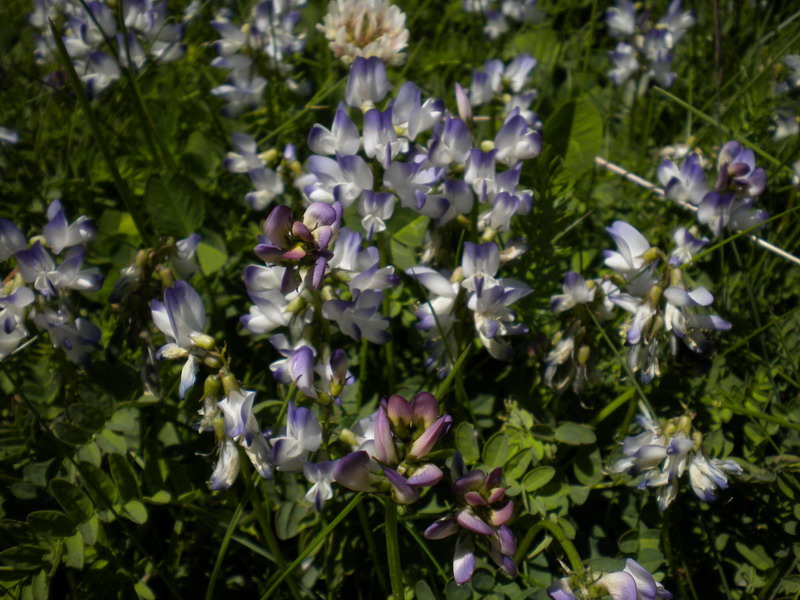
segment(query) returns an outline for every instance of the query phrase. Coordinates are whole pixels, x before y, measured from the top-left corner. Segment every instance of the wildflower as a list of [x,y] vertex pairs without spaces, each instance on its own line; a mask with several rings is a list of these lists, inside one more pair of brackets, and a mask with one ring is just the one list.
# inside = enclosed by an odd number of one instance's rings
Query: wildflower
[[317,29],[324,34],[335,57],[340,59],[346,64],[351,64],[359,57],[376,57],[387,64],[395,66],[402,64],[405,60],[404,50],[407,44],[409,33],[405,25],[406,15],[398,7],[393,5],[387,0],[332,0],[328,6],[328,12]]

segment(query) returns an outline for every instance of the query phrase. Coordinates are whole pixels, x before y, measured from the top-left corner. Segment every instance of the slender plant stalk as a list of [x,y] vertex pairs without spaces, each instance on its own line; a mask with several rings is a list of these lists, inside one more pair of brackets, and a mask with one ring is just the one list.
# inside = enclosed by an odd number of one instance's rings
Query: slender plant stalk
[[66,71],[81,108],[85,114],[91,130],[102,156],[108,167],[115,185],[126,209],[130,213],[138,233],[144,243],[148,245],[152,244],[151,237],[145,225],[145,217],[134,201],[118,170],[105,139],[100,131],[97,121],[84,89],[61,38],[52,20],[49,20],[50,27],[57,49],[59,60]]
[[384,571],[380,566],[380,561],[378,557],[377,549],[372,531],[370,528],[366,511],[363,504],[359,504],[357,508],[359,519],[363,529],[368,550],[374,566],[382,592],[384,596],[388,595],[389,588]]
[[260,600],[267,600],[272,597],[272,594],[289,574],[295,570],[322,542],[349,513],[364,499],[364,494],[359,492],[325,528],[317,534],[298,556],[287,568],[280,573],[276,574],[268,583],[268,589]]
[[404,600],[404,588],[402,577],[399,548],[397,521],[397,504],[390,499],[385,502],[385,529],[387,553],[393,600]]
[[515,555],[515,562],[519,564],[524,557],[528,549],[539,532],[546,530],[552,534],[559,543],[567,556],[573,571],[581,584],[584,584],[584,567],[583,562],[575,547],[569,539],[563,529],[556,523],[548,519],[545,519],[538,522],[532,527],[528,531],[519,546]]

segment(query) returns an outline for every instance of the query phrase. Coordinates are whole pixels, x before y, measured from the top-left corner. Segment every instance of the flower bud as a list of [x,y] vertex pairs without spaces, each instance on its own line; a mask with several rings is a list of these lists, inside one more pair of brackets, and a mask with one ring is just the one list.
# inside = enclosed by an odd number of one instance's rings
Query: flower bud
[[483,140],[480,144],[480,149],[484,152],[488,152],[494,149],[495,145],[493,140]]
[[655,247],[652,247],[646,251],[642,256],[647,264],[651,263],[659,259],[662,254],[661,250]]
[[222,378],[222,383],[226,396],[230,395],[233,392],[239,390],[239,385],[235,377],[232,373],[226,373]]
[[203,396],[206,398],[211,398],[216,399],[220,398],[222,387],[220,378],[216,374],[212,374],[205,379]]
[[217,369],[221,367],[222,363],[218,357],[213,355],[209,355],[203,359],[203,363],[210,368]]
[[588,361],[590,357],[591,351],[589,346],[584,345],[580,347],[577,356],[577,363],[580,365],[585,365]]
[[214,348],[215,344],[214,338],[206,334],[194,332],[189,335],[189,336],[194,346],[208,350],[212,350]]

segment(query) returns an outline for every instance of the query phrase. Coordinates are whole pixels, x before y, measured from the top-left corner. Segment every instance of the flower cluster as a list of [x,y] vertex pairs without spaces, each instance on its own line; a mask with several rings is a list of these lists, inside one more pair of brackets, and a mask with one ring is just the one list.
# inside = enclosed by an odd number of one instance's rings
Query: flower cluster
[[450,428],[453,419],[447,415],[440,415],[437,399],[429,392],[419,392],[409,401],[397,394],[381,401],[377,412],[361,421],[355,431],[345,431],[339,437],[344,441],[349,441],[354,451],[340,459],[333,472],[334,480],[350,490],[368,492],[389,491],[397,504],[411,504],[419,498],[421,488],[433,486],[443,478],[442,470],[428,459],[428,455],[436,443]]
[[627,473],[632,476],[641,478],[638,485],[641,490],[647,487],[658,488],[658,508],[663,511],[670,505],[677,495],[679,480],[688,468],[690,483],[695,494],[708,503],[716,499],[718,489],[725,489],[728,483],[726,474],[739,475],[744,471],[734,460],[709,459],[702,448],[702,434],[693,429],[691,416],[683,416],[672,419],[660,425],[646,412],[637,418],[637,422],[645,431],[639,435],[627,437],[622,443],[622,457],[610,465],[610,473]]
[[[47,208],[48,223],[44,227],[41,236],[36,236],[29,241],[18,227],[6,219],[0,217],[0,262],[15,258],[16,266],[4,280],[0,298],[0,359],[6,358],[29,334],[26,324],[29,317],[39,330],[47,333],[54,347],[61,347],[72,362],[85,363],[100,338],[100,329],[88,320],[78,315],[69,295],[69,290],[94,291],[101,287],[103,279],[97,268],[84,268],[85,244],[95,236],[96,230],[92,221],[82,216],[72,223],[68,221],[60,201],[54,200]],[[56,258],[64,252],[63,259],[56,265]]]
[[707,352],[711,347],[704,331],[730,329],[731,323],[715,315],[698,312],[698,308],[711,306],[715,297],[704,287],[690,288],[686,283],[683,265],[709,240],[698,239],[683,227],[674,233],[675,248],[669,257],[660,249],[652,247],[640,232],[625,222],[617,221],[607,229],[618,249],[605,251],[605,264],[615,272],[605,279],[586,280],[579,274],[570,271],[565,278],[564,294],[553,297],[551,307],[554,312],[561,313],[572,310],[573,319],[568,329],[557,336],[553,350],[547,355],[545,379],[548,385],[561,389],[570,384],[578,391],[587,380],[591,349],[589,331],[593,323],[611,318],[614,307],[621,308],[632,315],[622,325],[621,332],[629,349],[627,363],[632,372],[639,372],[643,382],[648,382],[660,374],[659,355],[661,332],[669,335],[669,344],[673,354],[677,353],[679,340],[695,353]]
[[29,23],[39,31],[35,53],[38,61],[44,63],[52,61],[56,48],[49,25],[50,20],[60,22],[63,18],[65,23],[62,39],[78,74],[86,84],[89,95],[97,96],[121,76],[121,68],[129,66],[135,70],[141,69],[148,60],[154,62],[171,62],[183,56],[185,49],[181,42],[184,30],[183,25],[167,23],[167,1],[155,2],[151,0],[125,0],[120,8],[124,29],[118,28],[118,18],[114,7],[103,0],[96,0],[85,3],[74,0],[36,0],[34,11],[29,15]]
[[634,75],[641,73],[640,90],[644,90],[652,78],[662,86],[671,87],[677,75],[671,71],[674,47],[695,23],[695,17],[692,11],[681,11],[682,0],[672,0],[665,15],[656,23],[652,24],[648,12],[637,15],[634,9],[634,3],[628,0],[618,0],[617,4],[606,12],[606,22],[612,37],[623,39],[609,55],[614,63],[614,68],[608,76],[616,85],[621,85]]
[[767,218],[766,212],[753,208],[754,201],[766,188],[766,175],[764,169],[756,166],[754,151],[743,147],[738,141],[729,141],[721,148],[717,162],[717,175],[713,188],[709,189],[708,182],[701,157],[695,153],[690,154],[679,167],[670,160],[664,160],[658,169],[658,176],[668,198],[696,207],[698,221],[711,229],[715,236],[719,236],[725,228],[735,231],[753,227]]
[[528,87],[530,75],[539,62],[529,54],[521,53],[506,65],[498,59],[487,60],[482,68],[474,70],[468,93],[469,104],[473,107],[478,107],[496,102],[502,103],[502,113],[507,119],[513,113],[522,117],[529,128],[537,131],[541,128],[541,124],[536,113],[529,108],[538,95],[535,89]]
[[[249,135],[242,133],[235,133],[232,137],[234,151],[228,152],[226,158],[223,162],[224,167],[231,173],[247,173],[255,189],[245,194],[245,201],[254,211],[261,211],[267,208],[273,200],[282,194],[285,188],[285,179],[290,178],[300,172],[300,166],[296,159],[294,146],[290,144],[285,147],[282,155],[273,149],[259,153],[256,141]],[[279,162],[276,169],[271,168],[269,164]]]
[[388,0],[331,0],[322,23],[317,25],[317,29],[324,34],[335,57],[347,65],[352,64],[356,57],[376,57],[385,63],[391,65],[401,65],[405,60],[404,50],[407,44],[409,32],[405,25],[406,15]]
[[245,110],[258,107],[261,103],[263,93],[268,81],[260,71],[260,65],[266,61],[270,69],[281,73],[284,81],[290,89],[300,92],[303,86],[285,76],[293,70],[289,57],[304,51],[306,34],[295,31],[300,18],[300,9],[306,4],[305,0],[289,0],[278,2],[263,0],[254,5],[247,21],[241,25],[233,24],[234,17],[228,9],[217,14],[212,24],[221,37],[214,45],[218,55],[212,62],[212,66],[228,70],[228,77],[225,83],[213,89],[211,93],[227,101],[222,113],[229,117],[235,117]]
[[529,23],[535,20],[537,16],[536,5],[536,0],[503,0],[499,1],[493,0],[463,0],[462,6],[465,11],[483,14],[486,20],[484,27],[484,33],[490,40],[494,40],[520,24]]
[[608,596],[615,600],[655,600],[660,599],[671,600],[674,596],[643,567],[633,559],[627,559],[623,570],[604,574],[588,585],[581,583],[576,576],[562,578],[554,583],[547,589],[547,593],[551,600],[586,600]]
[[517,547],[514,535],[506,524],[514,513],[514,503],[506,495],[506,490],[502,485],[502,468],[495,468],[488,475],[480,470],[467,471],[461,454],[457,451],[453,456],[451,470],[453,481],[451,490],[459,506],[455,516],[445,517],[438,520],[426,529],[424,536],[428,539],[436,540],[458,534],[453,564],[455,582],[460,585],[470,580],[475,568],[475,540],[485,543],[491,558],[510,577],[516,576],[517,570],[513,557]]
[[788,71],[781,81],[775,87],[775,95],[780,97],[783,104],[775,113],[775,120],[776,126],[773,138],[778,141],[797,135],[800,131],[800,123],[797,118],[800,110],[800,101],[798,101],[798,90],[800,90],[800,54],[791,54],[783,57],[783,62]]

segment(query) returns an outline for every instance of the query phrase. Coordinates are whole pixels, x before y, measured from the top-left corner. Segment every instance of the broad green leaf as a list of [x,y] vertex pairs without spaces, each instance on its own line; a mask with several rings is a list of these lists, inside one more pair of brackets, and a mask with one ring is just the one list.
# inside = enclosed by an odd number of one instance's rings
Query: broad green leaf
[[294,502],[281,502],[278,512],[275,518],[275,523],[276,533],[279,539],[284,540],[290,539],[298,534],[301,528],[301,521],[309,514],[310,508]]
[[65,540],[65,546],[66,550],[65,557],[65,563],[69,566],[79,570],[83,568],[84,562],[84,541],[80,533],[76,533]]
[[74,425],[87,432],[92,433],[101,429],[105,422],[105,417],[101,410],[93,406],[86,404],[73,404],[67,408],[67,414]]
[[504,469],[504,474],[507,479],[517,479],[523,476],[526,472],[534,456],[532,449],[525,449],[512,456],[508,461]]
[[0,552],[0,563],[14,567],[18,569],[31,570],[38,569],[44,565],[44,558],[48,551],[44,548],[37,546],[25,544],[13,547]]
[[167,178],[154,174],[147,182],[145,194],[145,208],[157,230],[162,233],[182,238],[194,233],[202,224],[205,214],[205,200],[195,183],[190,179],[177,175]]
[[576,423],[566,422],[558,426],[555,431],[555,437],[557,441],[572,445],[581,445],[592,444],[596,441],[596,437],[594,431],[586,425]]
[[106,427],[95,439],[97,445],[105,452],[111,454],[125,454],[127,451],[127,444],[123,436],[107,428]]
[[424,216],[418,216],[403,226],[392,235],[390,242],[390,248],[392,255],[393,263],[397,269],[404,270],[418,264],[416,249],[421,246],[430,218]]
[[491,468],[504,466],[509,454],[509,444],[507,435],[503,432],[497,432],[489,439],[484,448],[483,455],[483,462],[486,466]]
[[53,479],[49,485],[50,491],[69,517],[77,523],[82,523],[88,520],[94,512],[91,500],[79,487],[63,479]]
[[493,591],[496,584],[494,576],[488,571],[484,569],[479,569],[474,572],[471,582],[473,589],[479,592],[486,593]]
[[140,525],[146,523],[148,516],[146,506],[140,501],[136,500],[132,500],[125,503],[123,507],[123,515],[135,523]]
[[550,466],[541,466],[535,468],[525,475],[522,481],[522,486],[525,491],[532,492],[544,486],[552,480],[556,472],[554,468]]
[[168,491],[164,490],[160,490],[153,495],[144,497],[143,499],[153,504],[168,504],[172,499],[172,495]]
[[86,544],[91,546],[96,542],[100,526],[100,522],[98,516],[94,515],[87,521],[79,525],[78,530]]
[[156,596],[154,592],[143,582],[138,582],[134,585],[134,589],[137,595],[140,600],[155,600]]
[[73,534],[75,530],[75,522],[59,511],[47,510],[31,512],[27,517],[27,521],[35,532],[46,539],[51,540],[67,537]]
[[125,457],[119,454],[110,454],[108,458],[112,476],[122,501],[126,501],[139,497],[138,482],[136,473]]
[[76,446],[84,444],[90,439],[91,435],[90,433],[69,423],[63,422],[57,422],[53,427],[53,434],[62,442],[72,446]]
[[587,171],[593,168],[595,156],[601,151],[603,134],[602,120],[596,107],[589,99],[582,98],[577,100],[570,100],[558,107],[544,125],[543,138],[563,160],[563,177],[570,182],[575,182]]
[[737,541],[735,544],[737,551],[751,564],[759,570],[768,570],[774,566],[774,561],[767,553],[763,546],[757,544],[747,543]]
[[198,261],[203,274],[207,276],[211,275],[220,269],[226,263],[228,256],[224,244],[215,243],[215,240],[204,240],[198,244],[197,253]]
[[455,439],[456,447],[461,453],[466,464],[474,464],[479,460],[480,456],[478,443],[475,434],[475,430],[473,425],[467,422],[462,422],[457,427],[455,433]]
[[423,580],[418,580],[414,587],[415,595],[416,600],[436,600],[435,596],[429,585]]
[[118,497],[116,487],[110,477],[101,469],[89,463],[83,462],[79,462],[79,472],[86,488],[91,496],[96,499],[98,508],[101,509],[99,513],[104,520],[113,520],[113,513],[108,509],[116,503]]

